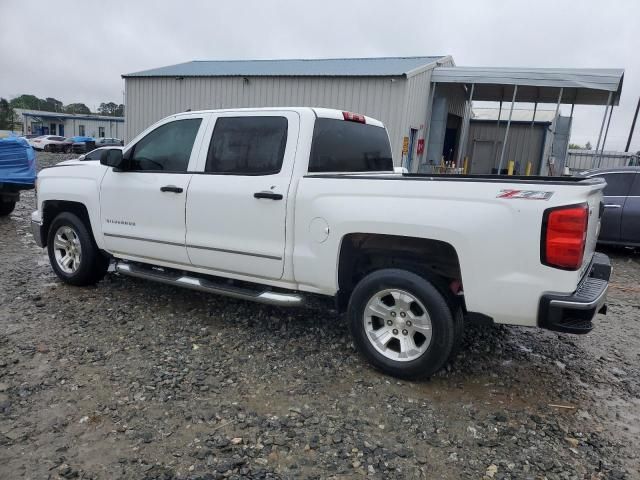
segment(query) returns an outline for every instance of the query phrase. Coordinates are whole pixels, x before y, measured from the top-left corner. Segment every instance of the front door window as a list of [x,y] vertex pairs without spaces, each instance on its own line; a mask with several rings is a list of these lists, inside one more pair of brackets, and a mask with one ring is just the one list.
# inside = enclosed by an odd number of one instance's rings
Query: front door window
[[185,172],[187,168],[196,136],[202,120],[198,118],[174,121],[160,126],[147,135],[136,144],[129,156],[129,171],[137,171]]

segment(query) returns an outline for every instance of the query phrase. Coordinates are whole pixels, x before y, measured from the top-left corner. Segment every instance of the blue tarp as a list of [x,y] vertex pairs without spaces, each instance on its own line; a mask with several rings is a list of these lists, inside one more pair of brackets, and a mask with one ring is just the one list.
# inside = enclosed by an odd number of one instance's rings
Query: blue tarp
[[92,137],[82,136],[73,136],[75,137],[71,137],[70,140],[77,143],[78,142],[89,142],[94,141],[96,140]]
[[4,183],[21,184],[33,186],[36,178],[36,171],[35,154],[33,149],[23,137],[9,137],[0,140],[0,184]]

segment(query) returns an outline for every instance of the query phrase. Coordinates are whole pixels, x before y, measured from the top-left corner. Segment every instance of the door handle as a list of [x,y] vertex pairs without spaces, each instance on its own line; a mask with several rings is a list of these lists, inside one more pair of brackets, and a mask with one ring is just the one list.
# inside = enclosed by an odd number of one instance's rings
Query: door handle
[[605,204],[604,207],[607,208],[622,208],[622,206],[617,204]]
[[258,199],[264,199],[281,200],[283,199],[283,195],[278,193],[274,193],[269,191],[260,191],[262,192],[258,192],[254,193],[254,197]]
[[161,192],[166,192],[181,193],[183,192],[183,188],[172,185],[168,185],[166,186],[162,186],[160,189]]

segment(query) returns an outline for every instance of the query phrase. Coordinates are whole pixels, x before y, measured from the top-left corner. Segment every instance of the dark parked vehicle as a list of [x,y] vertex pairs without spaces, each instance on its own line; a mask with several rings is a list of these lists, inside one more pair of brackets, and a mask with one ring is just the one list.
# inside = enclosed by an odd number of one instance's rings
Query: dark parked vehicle
[[123,140],[116,138],[104,137],[100,137],[95,140],[96,144],[96,147],[113,146],[123,146],[124,144]]
[[60,149],[66,153],[86,153],[96,148],[95,144],[95,140],[93,137],[81,136],[76,136],[67,138]]
[[597,169],[580,172],[580,176],[605,178],[607,184],[603,193],[604,210],[601,222],[601,228],[598,242],[605,244],[609,244],[629,246],[640,246],[640,166],[603,169]]

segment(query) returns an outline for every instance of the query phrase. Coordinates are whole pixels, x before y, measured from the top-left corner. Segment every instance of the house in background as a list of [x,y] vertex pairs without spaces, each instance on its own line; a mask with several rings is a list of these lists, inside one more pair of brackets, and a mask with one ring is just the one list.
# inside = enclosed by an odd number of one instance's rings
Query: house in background
[[124,134],[124,118],[99,115],[72,114],[15,108],[15,130],[23,134],[56,135],[65,137],[80,136],[87,136],[96,138],[105,137],[122,139]]

